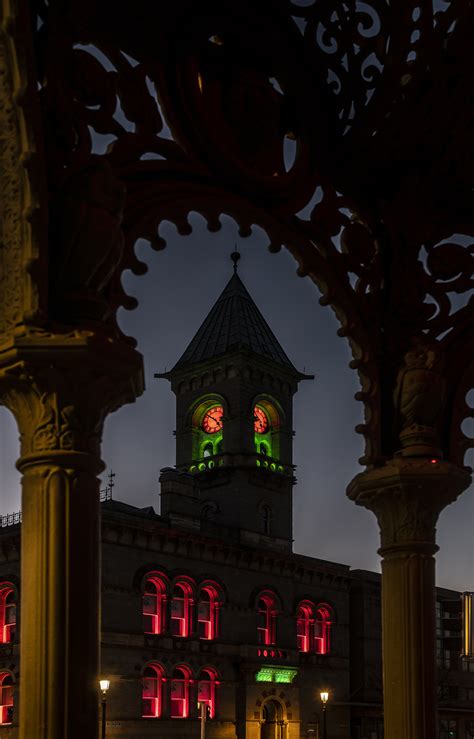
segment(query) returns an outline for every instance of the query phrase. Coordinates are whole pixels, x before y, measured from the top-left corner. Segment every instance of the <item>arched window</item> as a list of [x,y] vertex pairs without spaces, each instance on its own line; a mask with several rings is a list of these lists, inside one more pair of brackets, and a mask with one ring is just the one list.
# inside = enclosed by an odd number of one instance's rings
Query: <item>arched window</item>
[[213,668],[204,668],[199,675],[198,690],[198,702],[202,704],[206,707],[207,716],[212,719],[215,718],[216,712],[216,697],[217,673]]
[[188,583],[184,582],[179,582],[174,585],[171,606],[171,633],[175,636],[185,637],[189,635],[191,629],[192,599],[192,592]]
[[8,583],[4,583],[0,585],[0,643],[10,643],[14,640],[16,628],[16,606],[14,588]]
[[174,668],[171,681],[170,700],[170,712],[171,718],[186,718],[189,714],[189,687],[191,674],[189,668],[182,666]]
[[324,604],[319,604],[316,609],[315,630],[314,645],[315,643],[315,652],[319,654],[325,654],[329,653],[330,649],[331,623],[332,624],[331,612],[328,606]]
[[265,398],[260,398],[253,408],[254,430],[254,437],[255,451],[260,455],[278,460],[280,456],[280,429],[281,425],[280,414],[277,410],[275,403]]
[[149,664],[145,669],[143,676],[142,699],[142,717],[160,717],[162,714],[162,685],[164,681],[164,671],[160,664]]
[[300,605],[297,612],[297,640],[299,652],[308,652],[311,650],[314,637],[314,625],[315,621],[314,616],[314,605],[308,602]]
[[206,584],[201,588],[198,606],[198,628],[199,638],[205,640],[211,640],[217,637],[218,631],[218,609],[219,605],[217,589],[211,585]]
[[223,400],[217,396],[213,396],[201,401],[192,413],[192,425],[193,429],[192,444],[192,460],[198,460],[204,457],[208,458],[221,453],[222,449],[222,442],[224,430],[224,412]]
[[0,673],[0,724],[8,724],[12,723],[13,717],[13,681],[12,676],[8,673]]
[[264,645],[270,645],[275,643],[276,602],[275,597],[271,592],[266,592],[259,595],[257,602],[257,633],[258,643]]
[[268,505],[264,505],[261,509],[262,530],[265,535],[270,535],[271,531],[271,509]]
[[305,601],[299,604],[297,611],[297,639],[299,652],[314,652],[318,654],[327,654],[330,650],[330,630],[332,622],[332,612],[329,606],[325,604],[321,604],[316,607],[311,601]]
[[145,583],[143,597],[143,627],[145,633],[158,634],[163,633],[166,627],[165,621],[166,607],[166,585],[163,579],[158,575],[150,574],[147,578]]

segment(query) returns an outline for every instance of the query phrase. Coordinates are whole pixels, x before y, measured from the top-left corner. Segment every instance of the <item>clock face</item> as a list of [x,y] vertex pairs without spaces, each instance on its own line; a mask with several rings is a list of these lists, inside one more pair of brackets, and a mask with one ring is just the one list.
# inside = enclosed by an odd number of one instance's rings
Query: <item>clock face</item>
[[263,434],[267,432],[269,428],[269,422],[266,414],[263,409],[258,406],[255,406],[254,411],[254,429],[256,433]]
[[223,410],[223,406],[215,406],[208,409],[205,414],[202,421],[202,428],[206,433],[211,434],[218,432],[222,429]]

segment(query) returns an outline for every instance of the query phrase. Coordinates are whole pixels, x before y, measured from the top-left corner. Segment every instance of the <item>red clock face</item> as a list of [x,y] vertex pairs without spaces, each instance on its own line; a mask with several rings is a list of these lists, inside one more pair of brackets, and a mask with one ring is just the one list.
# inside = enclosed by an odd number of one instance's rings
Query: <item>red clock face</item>
[[221,406],[215,406],[208,409],[205,414],[203,418],[202,425],[203,430],[207,433],[210,434],[216,433],[222,429],[223,407]]
[[254,429],[256,433],[263,434],[267,432],[269,428],[269,422],[266,414],[261,407],[255,406],[254,411]]

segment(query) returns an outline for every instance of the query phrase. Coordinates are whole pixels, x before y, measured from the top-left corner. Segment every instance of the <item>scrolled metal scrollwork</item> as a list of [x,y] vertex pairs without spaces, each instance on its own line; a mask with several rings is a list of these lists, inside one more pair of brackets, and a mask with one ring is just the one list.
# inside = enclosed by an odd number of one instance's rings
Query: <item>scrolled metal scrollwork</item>
[[[112,177],[124,184],[123,243],[110,244],[110,269],[98,292],[110,307],[97,318],[119,335],[114,315],[119,305],[134,306],[121,287],[120,276],[126,268],[141,274],[146,268],[134,255],[134,244],[141,236],[157,249],[165,246],[157,231],[162,220],[171,220],[184,235],[190,231],[189,211],[200,212],[211,230],[219,229],[221,213],[233,215],[244,237],[256,222],[266,231],[270,250],[287,247],[298,262],[300,274],[309,275],[320,287],[323,303],[333,306],[354,354],[352,365],[359,373],[366,418],[358,430],[367,438],[366,464],[380,463],[400,450],[400,409],[393,396],[409,348],[422,340],[437,343],[445,364],[441,374],[448,390],[437,424],[436,441],[440,453],[459,462],[458,446],[470,443],[457,435],[466,411],[463,402],[473,377],[462,356],[473,324],[472,289],[472,162],[474,150],[472,42],[467,31],[472,12],[462,0],[456,0],[434,12],[431,1],[407,2],[402,8],[389,0],[278,0],[236,4],[209,0],[196,7],[185,1],[173,4],[97,4],[71,2],[66,10],[61,4],[38,2],[37,61],[47,146],[52,211],[58,208],[62,195],[98,158],[107,162]],[[59,280],[52,279],[53,305],[59,290]]]

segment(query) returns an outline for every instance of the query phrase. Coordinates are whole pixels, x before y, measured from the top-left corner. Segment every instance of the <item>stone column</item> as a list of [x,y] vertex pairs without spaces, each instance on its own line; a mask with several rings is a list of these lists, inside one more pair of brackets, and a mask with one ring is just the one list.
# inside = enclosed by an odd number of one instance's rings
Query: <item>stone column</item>
[[134,399],[141,390],[141,357],[132,349],[76,332],[67,338],[47,336],[37,332],[37,336],[12,340],[9,351],[0,352],[0,389],[3,403],[14,413],[20,430],[21,456],[17,465],[22,474],[21,596],[20,721],[20,739],[92,739],[98,735],[98,712],[100,576],[100,514],[98,473],[104,468],[100,458],[100,444],[103,421],[108,412]]
[[434,739],[438,735],[436,698],[435,569],[434,555],[437,550],[435,539],[437,518],[442,509],[455,500],[470,483],[469,471],[443,461],[399,456],[380,467],[358,474],[349,486],[348,494],[355,502],[373,511],[377,517],[381,530],[382,580],[382,623],[385,739]]

